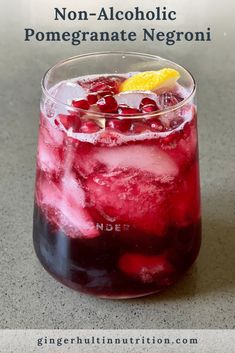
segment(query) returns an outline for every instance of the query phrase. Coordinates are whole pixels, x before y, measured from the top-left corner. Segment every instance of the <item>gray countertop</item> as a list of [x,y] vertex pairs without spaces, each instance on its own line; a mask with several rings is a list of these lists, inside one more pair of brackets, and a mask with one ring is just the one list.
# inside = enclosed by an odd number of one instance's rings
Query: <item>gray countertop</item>
[[[235,163],[234,153],[235,149],[234,128],[235,56],[231,49],[235,34],[231,27],[224,30],[220,22],[215,29],[215,37],[213,43],[180,44],[170,47],[148,43],[121,43],[119,49],[160,54],[185,66],[193,73],[198,83],[199,125],[202,198],[203,210],[203,244],[197,263],[177,285],[158,295],[141,299],[117,301],[100,299],[80,294],[59,284],[42,269],[34,253],[32,242],[32,222],[33,198],[40,92],[40,79],[46,69],[60,59],[85,52],[116,49],[115,44],[107,43],[96,45],[88,43],[80,47],[73,47],[68,44],[30,43],[23,43],[23,29],[27,24],[26,20],[13,22],[14,16],[8,19],[8,27],[2,27],[0,61],[0,119],[1,123],[0,136],[0,193],[1,197],[0,210],[0,231],[1,253],[0,260],[1,328],[233,328],[235,324],[234,312],[235,282],[235,220],[234,213],[235,190],[234,185]],[[2,18],[1,25],[7,22]]]

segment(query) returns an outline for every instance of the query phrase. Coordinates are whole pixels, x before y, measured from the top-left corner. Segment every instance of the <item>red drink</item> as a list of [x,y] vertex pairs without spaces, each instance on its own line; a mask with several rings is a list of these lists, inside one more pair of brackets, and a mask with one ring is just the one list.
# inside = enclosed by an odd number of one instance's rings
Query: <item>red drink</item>
[[175,282],[191,265],[196,259],[200,246],[200,206],[196,114],[196,108],[192,99],[192,92],[177,83],[150,91],[123,91],[124,83],[135,74],[118,75],[99,75],[61,81],[50,89],[41,106],[41,111],[37,165],[34,223],[34,243],[36,252],[43,266],[54,276],[63,283],[78,290],[105,297],[127,298],[140,296],[159,291]]

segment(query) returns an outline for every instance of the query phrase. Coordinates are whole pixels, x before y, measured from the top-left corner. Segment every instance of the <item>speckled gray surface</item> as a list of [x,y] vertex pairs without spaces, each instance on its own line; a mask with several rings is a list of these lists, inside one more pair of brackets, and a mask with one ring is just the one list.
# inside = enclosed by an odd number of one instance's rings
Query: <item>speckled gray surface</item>
[[103,300],[79,294],[59,284],[42,269],[34,253],[31,239],[35,158],[36,150],[41,77],[46,69],[59,59],[85,52],[116,49],[114,44],[108,43],[94,46],[90,42],[78,48],[65,44],[24,44],[22,31],[29,20],[29,11],[26,15],[23,11],[26,6],[23,0],[13,12],[13,17],[1,10],[0,94],[0,119],[1,123],[0,136],[0,190],[1,200],[0,209],[1,257],[0,282],[1,304],[0,308],[1,328],[231,328],[235,327],[234,308],[235,280],[235,225],[234,208],[235,192],[234,185],[235,163],[234,153],[235,149],[234,128],[235,56],[231,49],[234,38],[233,22],[217,19],[220,9],[216,9],[216,15],[208,19],[215,31],[214,41],[210,44],[180,44],[174,47],[145,43],[121,44],[118,49],[147,52],[159,54],[186,66],[195,76],[198,83],[200,154],[203,213],[203,244],[197,263],[176,286],[157,296],[141,299],[125,301]]

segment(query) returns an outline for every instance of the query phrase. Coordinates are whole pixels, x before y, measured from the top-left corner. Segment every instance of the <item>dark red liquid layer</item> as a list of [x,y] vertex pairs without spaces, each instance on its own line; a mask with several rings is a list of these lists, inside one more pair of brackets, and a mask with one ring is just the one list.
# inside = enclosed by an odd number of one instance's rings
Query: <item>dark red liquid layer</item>
[[[197,257],[200,248],[201,238],[201,229],[200,222],[183,228],[175,228],[169,229],[168,233],[162,238],[149,234],[147,238],[140,232],[136,231],[130,232],[127,237],[111,231],[103,232],[101,236],[93,239],[73,239],[69,237],[62,232],[54,229],[53,225],[50,225],[41,212],[39,208],[35,205],[34,218],[34,244],[35,250],[40,261],[47,271],[64,284],[83,292],[105,297],[135,297],[160,291],[177,281],[180,276],[190,267]],[[138,265],[136,275],[124,274],[119,268],[120,262],[120,257],[125,254],[140,254],[151,259],[155,257],[158,258],[166,251],[169,262],[172,266],[170,270],[167,268],[159,273],[151,273],[150,269],[144,282],[144,277],[139,277]]]

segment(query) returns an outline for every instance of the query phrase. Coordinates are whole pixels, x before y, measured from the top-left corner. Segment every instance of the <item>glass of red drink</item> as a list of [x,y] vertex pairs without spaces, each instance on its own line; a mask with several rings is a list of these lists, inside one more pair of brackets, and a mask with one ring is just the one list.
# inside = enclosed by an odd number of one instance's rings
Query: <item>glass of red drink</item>
[[195,95],[195,81],[188,71],[174,63],[156,56],[134,53],[106,52],[78,56],[59,63],[47,71],[42,82],[42,96],[37,161],[33,239],[36,253],[44,268],[57,279],[66,285],[83,292],[109,298],[129,298],[147,295],[164,289],[175,282],[192,264],[198,255],[201,239],[200,196]]

